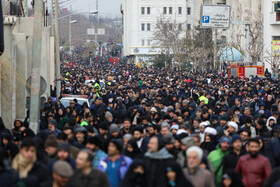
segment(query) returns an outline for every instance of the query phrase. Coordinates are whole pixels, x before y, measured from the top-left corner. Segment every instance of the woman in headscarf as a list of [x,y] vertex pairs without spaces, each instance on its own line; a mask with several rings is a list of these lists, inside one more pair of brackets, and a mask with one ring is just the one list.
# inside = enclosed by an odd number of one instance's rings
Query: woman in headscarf
[[135,159],[133,163],[130,166],[120,186],[121,187],[147,187],[146,174],[146,169],[144,163],[144,161],[142,160]]
[[216,146],[215,141],[215,136],[213,135],[206,135],[205,138],[204,142],[202,142],[200,147],[207,153],[207,155],[213,150],[214,150]]
[[184,177],[186,176],[184,176],[180,166],[175,162],[171,162],[167,164],[166,169],[165,176],[166,174],[166,186],[171,187],[191,187],[193,186],[191,182]]
[[124,151],[124,155],[130,157],[132,159],[138,158],[142,158],[143,156],[142,152],[141,151],[137,145],[136,141],[134,139],[130,139],[132,140],[129,140],[126,147]]

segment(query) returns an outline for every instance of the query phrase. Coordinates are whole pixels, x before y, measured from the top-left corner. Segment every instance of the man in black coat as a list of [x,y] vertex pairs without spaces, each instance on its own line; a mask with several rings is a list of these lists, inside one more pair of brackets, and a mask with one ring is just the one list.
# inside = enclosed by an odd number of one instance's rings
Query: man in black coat
[[245,154],[245,150],[242,149],[242,142],[241,138],[239,134],[234,134],[232,138],[232,150],[231,148],[230,153],[225,156],[223,162],[223,173],[227,173],[226,172],[233,169],[234,170],[240,157],[241,156]]
[[146,173],[147,179],[145,180],[149,181],[148,186],[149,187],[165,187],[164,180],[165,182],[165,176],[166,168],[167,164],[174,160],[172,155],[168,153],[168,152],[164,146],[164,144],[162,140],[157,136],[154,136],[150,138],[148,146],[148,151],[145,155],[145,159],[144,160],[146,168],[149,168]]

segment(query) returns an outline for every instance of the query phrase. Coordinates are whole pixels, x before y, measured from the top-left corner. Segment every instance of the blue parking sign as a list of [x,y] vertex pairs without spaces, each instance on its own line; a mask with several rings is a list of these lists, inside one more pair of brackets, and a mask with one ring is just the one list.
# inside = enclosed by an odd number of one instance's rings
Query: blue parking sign
[[209,23],[210,19],[210,16],[202,16],[202,23]]

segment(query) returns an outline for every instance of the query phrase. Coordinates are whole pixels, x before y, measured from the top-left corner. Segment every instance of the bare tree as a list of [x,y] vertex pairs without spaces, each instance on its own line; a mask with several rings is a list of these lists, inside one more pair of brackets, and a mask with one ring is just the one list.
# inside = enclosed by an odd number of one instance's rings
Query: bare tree
[[153,47],[156,48],[160,48],[162,53],[163,53],[168,56],[172,56],[175,61],[178,62],[183,62],[183,54],[185,53],[185,49],[183,45],[184,44],[183,39],[183,23],[179,23],[175,20],[170,19],[162,17],[158,18],[155,26],[154,39]]
[[194,69],[203,71],[207,71],[210,69],[211,63],[213,60],[213,49],[212,33],[212,29],[199,28],[201,27],[199,25],[188,32],[185,40],[185,44],[187,52],[187,57],[189,61],[193,63],[193,65]]
[[254,16],[256,17],[252,23],[251,21],[251,24],[249,28],[250,38],[249,37],[250,42],[249,47],[249,54],[252,60],[252,62],[258,62],[262,60],[263,46],[262,38],[263,28],[263,23],[262,16]]
[[265,57],[265,61],[269,64],[271,65],[272,75],[272,77],[278,78],[278,74],[280,66],[280,55],[275,55],[271,53],[267,52],[268,56],[267,54],[267,57]]

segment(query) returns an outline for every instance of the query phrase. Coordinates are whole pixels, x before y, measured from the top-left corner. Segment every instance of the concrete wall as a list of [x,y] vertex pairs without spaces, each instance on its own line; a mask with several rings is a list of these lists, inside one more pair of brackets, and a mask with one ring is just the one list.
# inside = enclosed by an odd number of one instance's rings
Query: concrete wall
[[[5,16],[4,23],[4,28],[5,50],[3,54],[0,58],[0,85],[1,89],[0,102],[0,114],[7,128],[13,128],[13,122],[17,117],[23,120],[26,116],[26,99],[28,95],[26,91],[26,81],[31,74],[32,60],[33,18],[29,18]],[[51,70],[50,61],[50,39],[49,28],[43,28],[42,35],[42,45],[41,68],[41,74],[47,83],[47,90],[43,96],[46,97],[50,95],[50,74]]]

